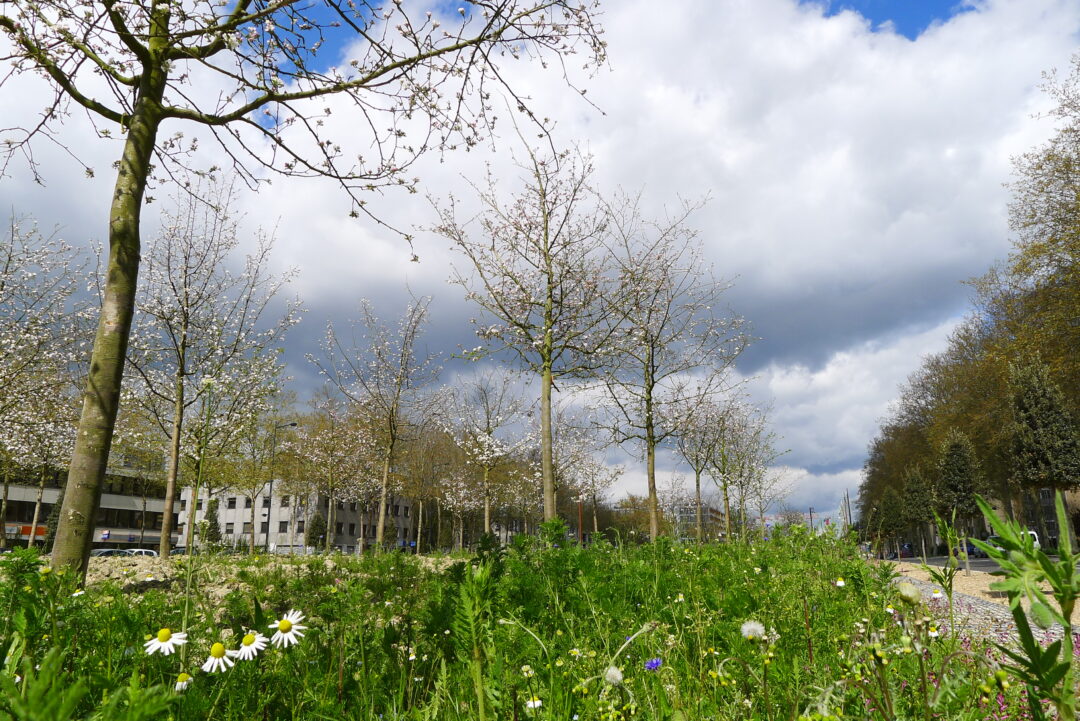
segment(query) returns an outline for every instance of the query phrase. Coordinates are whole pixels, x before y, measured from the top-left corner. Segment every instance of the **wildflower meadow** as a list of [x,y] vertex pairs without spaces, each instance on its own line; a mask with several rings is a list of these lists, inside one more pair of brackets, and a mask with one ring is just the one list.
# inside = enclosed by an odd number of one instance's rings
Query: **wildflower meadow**
[[[180,574],[170,584],[142,578],[78,588],[71,573],[55,572],[33,551],[19,550],[2,557],[0,640],[6,655],[0,681],[0,718],[33,721],[80,719],[445,719],[465,721],[504,719],[596,720],[647,719],[1016,719],[1060,717],[1071,708],[1071,642],[1027,648],[1026,622],[1013,649],[950,627],[948,608],[909,583],[897,583],[892,565],[866,562],[854,540],[812,535],[799,525],[769,539],[718,544],[567,545],[562,530],[549,524],[539,537],[519,537],[508,549],[485,545],[469,556],[430,559],[406,555],[276,557],[194,556],[175,559]],[[1015,564],[1003,583],[1022,584],[1042,560],[1002,523],[1002,564]],[[1061,562],[1076,564],[1065,548]]]

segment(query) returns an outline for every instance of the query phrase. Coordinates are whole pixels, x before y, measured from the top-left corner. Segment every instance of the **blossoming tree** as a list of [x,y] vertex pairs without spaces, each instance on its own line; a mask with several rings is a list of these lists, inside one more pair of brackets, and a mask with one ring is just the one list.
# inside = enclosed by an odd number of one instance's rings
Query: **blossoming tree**
[[540,436],[544,518],[550,520],[556,517],[556,476],[553,458],[552,393],[557,379],[591,374],[600,363],[609,331],[605,332],[610,288],[604,241],[608,218],[589,183],[592,170],[589,160],[568,152],[544,159],[531,151],[522,167],[525,187],[510,201],[505,203],[494,179],[489,177],[485,189],[476,188],[483,210],[476,228],[460,217],[459,203],[453,197],[439,211],[439,221],[434,231],[447,238],[466,260],[466,268],[456,270],[452,280],[466,289],[467,298],[481,307],[483,318],[477,320],[477,334],[489,344],[489,352],[507,351],[540,380]]
[[[279,388],[281,363],[277,353],[286,333],[299,319],[299,303],[290,303],[278,319],[267,321],[266,309],[291,278],[291,273],[276,277],[266,271],[273,240],[262,235],[253,253],[242,260],[236,257],[240,242],[237,219],[229,210],[235,196],[230,187],[213,183],[204,194],[211,199],[207,203],[188,193],[181,194],[174,209],[165,214],[162,232],[149,242],[143,263],[145,269],[128,356],[131,372],[124,389],[124,404],[139,403],[169,440],[164,516],[159,553],[169,555],[174,500],[182,457],[196,455],[195,429],[185,428],[185,419],[211,389],[200,381],[208,376],[214,379],[215,412],[226,415],[214,424],[215,436],[204,440],[207,450],[228,446],[233,438],[251,427],[251,421],[269,410],[268,399]],[[228,266],[242,263],[240,272],[233,272]]]
[[344,336],[329,323],[322,358],[310,357],[334,388],[349,401],[351,413],[361,417],[372,438],[379,465],[378,517],[375,543],[382,550],[386,523],[387,500],[393,489],[394,473],[402,441],[406,438],[413,418],[423,418],[431,397],[422,391],[438,377],[439,370],[433,356],[416,357],[416,346],[426,320],[430,298],[411,303],[396,328],[382,324],[368,301],[361,302],[362,321],[356,324],[355,332]]
[[[77,438],[52,563],[85,569],[118,406],[140,263],[140,217],[145,194],[155,169],[164,177],[194,160],[200,133],[219,145],[221,156],[253,185],[266,176],[263,169],[287,175],[331,177],[354,199],[354,213],[371,214],[361,193],[382,186],[416,187],[407,169],[426,151],[476,145],[495,119],[493,95],[500,87],[525,111],[528,101],[507,84],[499,63],[526,56],[561,62],[580,48],[588,55],[587,65],[602,61],[605,46],[594,18],[595,4],[568,0],[463,0],[456,13],[434,5],[429,13],[411,3],[358,0],[324,2],[237,0],[224,6],[215,0],[58,1],[6,3],[0,9],[0,28],[11,47],[2,78],[25,72],[40,75],[54,91],[52,99],[34,126],[4,132],[6,158],[24,156],[38,173],[30,145],[37,139],[54,139],[72,104],[86,110],[102,138],[118,137],[121,145],[110,209],[107,278]],[[333,124],[330,96],[344,98],[357,121]],[[327,38],[350,42],[339,63],[327,58]],[[362,127],[371,151],[362,154],[344,149]],[[200,131],[186,136],[178,128],[185,123]]]
[[612,253],[617,260],[622,289],[614,320],[619,350],[604,377],[611,435],[616,442],[638,447],[646,459],[651,537],[654,541],[661,532],[655,471],[657,447],[677,434],[678,423],[663,423],[674,416],[669,410],[685,404],[688,399],[706,398],[722,389],[726,379],[724,371],[730,368],[747,343],[740,317],[722,313],[723,295],[729,285],[712,277],[696,233],[685,224],[694,206],[688,205],[662,221],[648,221],[642,215],[637,198],[622,197],[611,203]]

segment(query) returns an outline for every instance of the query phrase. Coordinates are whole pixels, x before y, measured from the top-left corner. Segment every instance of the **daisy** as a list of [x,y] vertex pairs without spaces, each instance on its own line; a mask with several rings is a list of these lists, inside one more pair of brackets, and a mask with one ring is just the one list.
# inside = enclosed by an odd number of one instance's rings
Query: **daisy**
[[254,631],[245,635],[242,640],[239,648],[235,650],[229,650],[225,653],[230,657],[242,660],[250,660],[256,657],[258,653],[265,649],[269,641],[263,634]]
[[844,579],[840,576],[835,582],[835,586],[838,587],[843,587],[846,585]]
[[212,645],[209,657],[202,667],[203,671],[209,673],[223,672],[228,668],[234,666],[234,661],[228,657],[225,647],[222,643],[217,642]]
[[931,624],[928,629],[928,636],[931,638],[936,638],[939,636],[939,632],[935,624]]
[[885,607],[885,611],[892,616],[895,612],[895,610],[891,604]]
[[159,651],[162,655],[169,655],[175,651],[177,647],[187,642],[186,633],[173,633],[167,628],[161,628],[156,636],[145,642],[144,646],[147,654],[152,654]]
[[185,691],[192,681],[192,677],[186,673],[180,673],[175,684],[175,691],[179,693]]
[[276,623],[268,627],[275,630],[271,640],[275,647],[279,647],[286,648],[291,645],[299,643],[299,638],[305,635],[301,632],[307,628],[299,623],[305,618],[303,614],[295,610],[290,610],[281,620]]
[[934,589],[931,595],[932,598],[936,600],[942,598],[943,594],[941,590],[939,589]]
[[764,626],[759,622],[751,620],[743,623],[740,631],[742,636],[749,641],[761,641],[765,632]]
[[534,696],[525,702],[525,707],[528,709],[534,709],[542,707],[542,700],[535,696]]

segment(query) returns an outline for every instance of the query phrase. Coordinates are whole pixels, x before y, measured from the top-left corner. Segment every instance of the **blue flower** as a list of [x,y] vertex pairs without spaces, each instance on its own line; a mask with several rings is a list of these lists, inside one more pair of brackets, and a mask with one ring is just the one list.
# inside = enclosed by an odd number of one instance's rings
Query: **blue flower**
[[662,664],[662,659],[658,657],[650,659],[645,662],[645,669],[650,671],[654,671],[658,669]]

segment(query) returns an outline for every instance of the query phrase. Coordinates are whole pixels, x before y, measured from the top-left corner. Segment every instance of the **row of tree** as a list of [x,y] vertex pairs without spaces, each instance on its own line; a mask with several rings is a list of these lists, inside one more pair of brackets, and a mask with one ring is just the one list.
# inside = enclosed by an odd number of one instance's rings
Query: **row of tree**
[[[662,532],[654,459],[667,446],[694,471],[695,502],[700,510],[702,478],[711,477],[723,490],[724,509],[745,527],[748,505],[760,516],[781,494],[782,480],[769,470],[778,455],[765,413],[747,403],[730,369],[746,341],[741,321],[716,312],[726,284],[715,281],[700,260],[700,245],[681,215],[662,224],[644,222],[630,198],[610,203],[589,187],[582,164],[565,155],[532,164],[532,180],[514,201],[513,229],[496,235],[497,205],[483,219],[484,237],[473,240],[444,213],[442,230],[473,265],[474,275],[455,275],[486,313],[479,334],[490,342],[471,356],[514,357],[540,381],[540,412],[533,423],[521,423],[532,405],[519,396],[516,375],[465,372],[453,388],[438,386],[437,358],[417,356],[429,301],[414,301],[396,326],[381,322],[370,303],[361,303],[361,318],[346,329],[329,324],[321,352],[309,356],[327,381],[309,414],[294,415],[283,372],[279,345],[299,317],[299,302],[287,302],[274,318],[269,309],[292,275],[271,276],[266,269],[271,240],[260,236],[253,252],[241,259],[232,188],[222,185],[183,195],[147,247],[144,278],[137,300],[114,451],[163,481],[166,502],[160,552],[169,553],[174,499],[180,486],[240,490],[253,498],[292,468],[287,492],[369,503],[379,511],[375,543],[384,545],[387,499],[395,494],[434,504],[457,520],[479,508],[484,531],[508,508],[530,523],[538,502],[547,521],[559,497],[589,500],[594,508],[621,471],[603,463],[604,450],[614,442],[638,449],[647,463],[649,537]],[[61,257],[48,271],[14,277],[7,285],[57,301],[40,313],[51,340],[12,351],[4,369],[34,379],[47,368],[65,391],[26,395],[12,382],[0,442],[12,466],[62,467],[71,451],[77,389],[85,376],[87,345],[74,342],[93,303],[72,314],[73,287],[91,283],[94,275],[41,239],[28,244],[20,227],[13,225],[9,252],[39,252],[41,262]],[[17,445],[20,437],[46,419],[51,440],[68,439],[67,449],[38,457]],[[561,404],[551,402],[555,378],[565,383]],[[22,327],[12,318],[10,337],[15,343]],[[190,546],[196,523],[188,523],[185,545]],[[699,509],[695,533],[705,536]],[[19,306],[4,302],[5,315]]]
[[859,497],[860,510],[869,527],[894,536],[926,523],[933,508],[947,517],[955,510],[960,519],[976,514],[970,498],[976,491],[996,498],[1010,518],[1016,514],[1041,527],[1044,539],[1062,533],[1075,534],[1076,518],[1070,513],[1070,529],[1056,529],[1043,512],[1042,489],[1074,490],[1080,487],[1080,444],[1077,437],[1077,414],[1080,410],[1080,362],[1075,352],[1080,340],[1080,175],[1080,54],[1066,79],[1049,76],[1046,89],[1058,104],[1052,115],[1059,121],[1059,128],[1049,142],[1015,159],[1016,181],[1011,185],[1010,224],[1015,235],[1014,250],[1008,259],[971,283],[975,293],[974,309],[952,334],[945,351],[926,358],[906,384],[870,447]]

